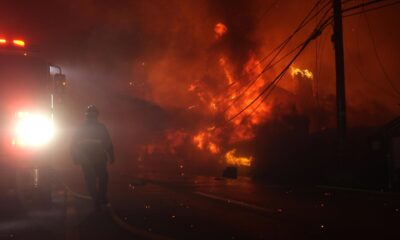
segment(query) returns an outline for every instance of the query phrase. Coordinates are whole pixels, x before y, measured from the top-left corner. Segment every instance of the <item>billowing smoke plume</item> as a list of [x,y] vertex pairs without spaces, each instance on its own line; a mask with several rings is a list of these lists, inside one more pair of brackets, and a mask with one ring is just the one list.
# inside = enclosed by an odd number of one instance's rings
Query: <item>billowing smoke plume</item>
[[[69,80],[71,103],[77,114],[89,103],[98,104],[103,111],[102,117],[112,125],[112,132],[127,146],[124,152],[133,147],[136,153],[130,158],[139,159],[156,151],[171,155],[179,164],[196,150],[202,161],[225,162],[230,158],[234,162],[244,156],[249,160],[252,154],[250,144],[260,126],[289,114],[307,115],[310,119],[310,132],[335,127],[335,85],[334,58],[330,26],[302,54],[291,67],[299,69],[300,73],[288,74],[283,78],[265,102],[258,101],[240,116],[226,123],[250,102],[274,79],[290,58],[277,64],[256,81],[239,99],[235,100],[245,87],[258,76],[268,61],[259,62],[290,34],[317,1],[229,1],[225,0],[163,1],[159,0],[141,1],[60,1],[7,3],[0,10],[1,15],[14,21],[3,21],[0,25],[0,32],[12,32],[16,29],[33,42],[33,46],[53,61],[65,67]],[[399,6],[345,19],[344,24],[346,74],[349,126],[362,126],[382,124],[397,115],[399,111],[399,96],[395,89],[400,87],[397,69],[400,64],[397,54],[400,35],[396,29],[399,18],[398,14]],[[283,53],[292,49],[305,39],[321,19],[320,15],[292,39]],[[389,79],[383,73],[374,53],[373,44],[377,50]],[[306,70],[312,73],[312,78],[301,76]],[[349,6],[362,1],[353,1],[344,4]],[[323,0],[318,7],[329,6]]]

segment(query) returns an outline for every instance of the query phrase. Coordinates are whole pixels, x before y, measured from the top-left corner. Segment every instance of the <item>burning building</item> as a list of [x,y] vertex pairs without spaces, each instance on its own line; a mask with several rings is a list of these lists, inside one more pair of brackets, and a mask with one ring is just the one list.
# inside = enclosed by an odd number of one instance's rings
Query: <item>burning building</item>
[[[209,174],[218,174],[223,167],[231,165],[246,168],[257,168],[271,162],[273,146],[301,145],[292,140],[310,134],[335,127],[335,95],[333,57],[330,39],[331,31],[328,27],[291,66],[288,73],[278,83],[273,83],[274,79],[286,65],[291,56],[281,59],[309,36],[329,5],[320,4],[314,9],[320,13],[294,35],[281,52],[275,50],[294,30],[316,2],[301,3],[305,6],[299,9],[299,1],[194,1],[120,1],[116,4],[109,0],[95,6],[89,1],[74,2],[58,1],[75,16],[67,25],[70,30],[81,34],[52,34],[60,37],[51,44],[65,46],[65,56],[69,56],[69,70],[74,69],[76,74],[67,72],[71,79],[70,89],[80,96],[84,96],[104,110],[103,116],[114,115],[108,119],[117,141],[128,146],[120,152],[136,152],[127,158],[135,164],[135,159],[152,167],[163,165],[162,172],[168,167],[179,173],[191,169]],[[371,50],[365,35],[366,26],[351,18],[345,18],[346,61],[351,59],[358,65],[346,67],[348,93],[349,127],[380,124],[394,117],[398,111],[398,97],[388,87],[368,54]],[[397,76],[398,61],[391,54],[390,46],[395,46],[399,40],[396,34],[392,40],[381,28],[375,27],[376,33],[384,44],[379,45],[385,55],[389,75]],[[388,14],[382,13],[374,24],[394,25],[386,16],[398,16],[389,9]],[[262,97],[257,98],[269,85],[273,86]],[[357,71],[358,67],[369,79],[362,78]],[[70,52],[79,52],[80,58],[70,56]],[[128,136],[126,129],[135,133]]]

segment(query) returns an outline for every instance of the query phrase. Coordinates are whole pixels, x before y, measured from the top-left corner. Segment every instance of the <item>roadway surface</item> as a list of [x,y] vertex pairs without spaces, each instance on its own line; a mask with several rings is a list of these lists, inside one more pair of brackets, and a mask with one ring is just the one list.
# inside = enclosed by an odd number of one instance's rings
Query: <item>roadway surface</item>
[[102,213],[93,213],[90,199],[87,199],[82,177],[78,171],[74,175],[70,173],[56,175],[64,181],[56,181],[50,205],[40,206],[18,199],[16,192],[12,187],[8,187],[7,181],[2,181],[0,203],[0,239],[351,239],[400,239],[400,195],[384,194],[339,190],[322,187],[300,187],[272,186],[255,183],[248,179],[231,180],[209,177],[177,177],[173,178],[149,177],[139,179],[134,176],[111,174],[109,195],[111,206],[104,209]]

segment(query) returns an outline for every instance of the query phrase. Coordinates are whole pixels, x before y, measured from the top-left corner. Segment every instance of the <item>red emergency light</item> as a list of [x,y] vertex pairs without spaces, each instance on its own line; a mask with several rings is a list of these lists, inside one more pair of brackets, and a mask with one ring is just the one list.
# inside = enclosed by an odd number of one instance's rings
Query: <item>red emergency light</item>
[[14,41],[13,39],[13,44],[16,46],[20,47],[24,47],[25,46],[25,42],[23,40],[15,39]]
[[11,41],[9,41],[5,38],[0,38],[0,45],[9,46],[21,47],[22,48],[26,46],[24,45],[26,45],[24,40],[18,39],[14,39]]

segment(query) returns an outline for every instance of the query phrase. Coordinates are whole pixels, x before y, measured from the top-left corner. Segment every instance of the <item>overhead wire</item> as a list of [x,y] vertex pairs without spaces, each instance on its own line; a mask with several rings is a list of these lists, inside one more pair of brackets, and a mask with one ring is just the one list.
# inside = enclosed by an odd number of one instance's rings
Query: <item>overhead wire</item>
[[[318,123],[320,123],[322,118],[321,116],[322,114],[322,108],[321,104],[319,88],[320,86],[320,72],[322,67],[321,60],[322,58],[323,60],[323,52],[325,44],[325,38],[321,37],[315,40],[315,62],[314,79],[313,79],[315,83],[314,88],[316,100],[317,107],[316,111],[318,120]],[[320,22],[327,15],[324,15],[320,17],[321,18],[316,17],[316,28]],[[346,4],[346,0],[341,3]]]
[[296,34],[317,16],[323,9],[329,5],[329,0],[328,0],[322,8],[317,11],[314,15],[310,16],[315,9],[323,0],[319,0],[305,17],[296,29],[293,31],[291,35],[290,35],[276,47],[267,54],[267,55],[260,59],[258,64],[255,64],[254,68],[256,67],[269,58],[275,52],[282,48],[287,42],[291,40],[295,34]]
[[[376,41],[376,40],[372,31],[368,17],[364,12],[364,17],[366,21],[366,25],[369,33],[372,44],[375,57],[378,62],[382,72],[383,72],[385,78],[391,87],[394,92],[396,92],[400,97],[400,92],[396,87],[393,82],[391,78],[387,72],[383,63],[378,52]],[[400,1],[398,1],[399,2],[400,4]]]
[[[258,19],[258,21],[254,24],[256,25],[260,24],[262,18],[269,13],[272,9],[279,1],[280,0],[276,0],[270,5],[269,5],[267,9],[262,13]],[[235,81],[231,83],[227,86],[226,90],[227,89],[229,89],[233,86],[237,84],[237,81]],[[254,69],[256,67],[255,65]],[[272,51],[271,54],[273,53]],[[274,51],[276,51],[275,49]],[[253,70],[252,68],[251,70]]]
[[[261,91],[262,92],[256,96],[253,100],[238,112],[226,121],[228,122],[232,121],[244,112],[249,108],[256,102],[265,94],[265,95],[261,100],[259,104],[252,110],[250,114],[254,113],[256,109],[260,106],[262,102],[266,100],[276,86],[276,85],[281,79],[285,74],[293,63],[300,55],[311,41],[321,34],[321,33],[327,26],[333,22],[333,16],[330,16],[321,24],[319,29],[316,28],[309,38],[305,42],[301,47],[301,48],[292,59],[286,66],[269,85]],[[342,13],[350,11],[368,6],[372,4],[383,2],[388,0],[375,0],[344,9]],[[331,10],[329,9],[325,12],[324,17]],[[265,67],[261,74],[265,73],[264,72]],[[377,9],[379,8],[374,8]]]
[[272,4],[271,3],[265,11],[264,9],[264,11],[260,16],[258,19],[257,25],[259,22],[260,24],[261,19],[272,10],[272,8],[276,6],[276,5],[279,1],[280,0],[275,0]]
[[[256,99],[260,97],[265,93],[266,93],[264,96],[252,111],[243,118],[244,119],[246,119],[252,115],[261,105],[271,94],[272,92],[276,87],[278,83],[282,78],[288,70],[293,63],[300,55],[305,49],[310,42],[321,34],[324,29],[331,23],[328,19],[322,23],[321,24],[319,28],[317,27],[314,31],[304,43],[302,47],[302,48],[290,62],[278,76],[266,87],[266,91],[262,91],[257,97],[244,108],[236,114],[231,118],[228,120],[231,121],[237,117],[245,111],[253,104],[259,99]],[[244,121],[242,119],[241,123]]]
[[367,78],[360,68],[360,66],[356,64],[356,62],[353,57],[349,56],[349,62],[353,65],[355,69],[359,74],[364,81],[365,82],[369,83],[374,86],[378,88],[380,88],[380,90],[385,91],[389,95],[395,99],[399,100],[399,95],[392,93],[391,91],[389,92],[385,89],[382,88],[376,84],[375,84]]
[[400,1],[397,1],[383,5],[372,8],[367,9],[357,12],[349,14],[346,14],[342,16],[344,17],[349,17],[358,15],[373,11],[388,7],[393,6],[399,4],[400,4]]
[[[399,97],[400,96],[396,93],[391,91],[388,91],[388,89],[384,89],[383,87],[376,84],[368,78],[360,68],[360,67],[356,62],[354,58],[350,55],[349,56],[349,63],[353,65],[355,69],[359,74],[364,81],[365,82],[369,83],[375,87],[378,88],[386,93],[395,99],[398,99]],[[361,57],[360,52],[359,33],[358,29],[359,29],[360,24],[360,20],[362,17],[362,15],[359,15],[359,17],[357,21],[357,23],[356,30],[357,28],[356,35],[356,53],[358,58],[360,58]]]
[[[374,0],[372,1],[360,4],[350,7],[342,9],[343,18],[352,16],[364,13],[371,11],[380,9],[386,7],[392,6],[395,5],[400,4],[400,2],[399,0],[388,4],[383,5],[373,8],[366,9],[355,13],[344,14],[344,13],[359,9],[360,8],[364,9],[364,7],[374,4],[381,3],[388,1],[391,1],[389,0]],[[329,17],[331,18],[329,19],[333,19],[333,15]]]
[[[316,14],[312,15],[315,10],[318,6],[323,0],[318,0],[318,1],[307,14],[305,18],[301,22],[289,37],[288,37],[280,44],[275,48],[265,57],[258,62],[260,63],[265,60],[275,52],[276,53],[269,62],[257,76],[251,81],[246,85],[243,86],[244,90],[237,95],[232,101],[228,107],[224,109],[223,113],[225,113],[244,95],[261,77],[264,73],[273,67],[277,63],[284,59],[282,58],[278,60],[279,61],[274,62],[277,57],[279,56],[286,46],[295,35],[303,28],[323,10],[328,4],[326,3],[322,8],[318,10]],[[301,44],[289,52],[291,53],[301,46]],[[291,54],[286,54],[285,57],[286,57]]]
[[327,25],[328,21],[324,21],[320,28],[316,28],[313,32],[307,39],[300,49],[284,68],[275,78],[272,82],[265,87],[253,100],[238,112],[226,121],[230,122],[236,118],[240,115],[256,102],[258,100],[266,93],[267,93],[261,101],[265,101],[272,91],[268,92],[271,89],[275,89],[276,85],[282,78],[294,62],[301,54],[306,48],[310,42],[320,35],[322,31]]
[[360,4],[350,7],[343,9],[342,12],[343,13],[350,11],[357,10],[355,9],[363,8],[370,5],[384,2],[389,1],[391,0],[371,0],[373,1],[365,2],[364,4],[364,2]]

